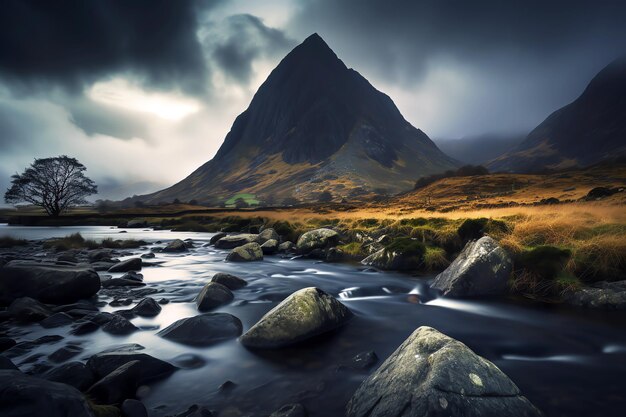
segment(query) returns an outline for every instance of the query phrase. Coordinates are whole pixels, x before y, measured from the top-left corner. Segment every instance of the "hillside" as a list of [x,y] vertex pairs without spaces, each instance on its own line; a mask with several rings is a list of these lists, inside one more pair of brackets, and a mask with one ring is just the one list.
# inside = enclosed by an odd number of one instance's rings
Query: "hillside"
[[626,57],[622,57],[606,67],[595,76],[581,95],[575,101],[551,114],[547,119],[534,129],[520,145],[490,162],[487,167],[492,171],[521,172],[534,172],[549,169],[560,169],[577,166],[582,167],[588,166],[603,160],[611,159],[626,154]]

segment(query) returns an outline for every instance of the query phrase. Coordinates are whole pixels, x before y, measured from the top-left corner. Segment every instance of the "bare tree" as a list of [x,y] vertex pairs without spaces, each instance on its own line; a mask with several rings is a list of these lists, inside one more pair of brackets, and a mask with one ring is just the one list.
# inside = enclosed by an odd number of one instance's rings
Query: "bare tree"
[[76,159],[64,155],[56,157],[37,159],[21,174],[12,175],[11,187],[6,191],[4,198],[7,203],[27,202],[43,208],[49,216],[57,217],[70,207],[80,204],[86,203],[85,196],[97,193],[97,187],[93,181],[84,175],[85,167]]

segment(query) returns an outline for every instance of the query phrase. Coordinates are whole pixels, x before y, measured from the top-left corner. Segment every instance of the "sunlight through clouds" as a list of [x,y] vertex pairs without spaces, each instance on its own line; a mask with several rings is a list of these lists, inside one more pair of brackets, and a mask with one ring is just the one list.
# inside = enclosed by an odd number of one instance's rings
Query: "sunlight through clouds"
[[103,82],[97,82],[90,88],[87,94],[89,98],[97,102],[133,111],[153,114],[165,120],[176,121],[180,120],[191,114],[198,112],[200,109],[200,104],[195,100],[173,93],[146,92],[122,78],[116,78]]

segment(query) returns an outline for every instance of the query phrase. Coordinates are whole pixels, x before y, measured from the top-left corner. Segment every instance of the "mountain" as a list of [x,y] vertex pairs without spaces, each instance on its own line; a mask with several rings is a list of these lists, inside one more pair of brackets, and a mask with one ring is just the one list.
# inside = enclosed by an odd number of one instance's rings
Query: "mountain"
[[336,200],[374,193],[395,193],[412,188],[415,179],[423,175],[440,172],[456,166],[456,162],[441,152],[428,136],[405,120],[391,99],[376,89],[355,70],[347,68],[319,35],[313,34],[290,52],[271,73],[258,90],[247,109],[237,117],[216,156],[180,182],[160,192],[140,197],[144,201],[153,202],[196,199],[201,202],[222,202],[239,193],[254,194],[260,199],[295,197],[303,201],[312,200],[323,190],[329,189]]
[[525,134],[516,135],[510,134],[485,134],[483,135],[464,137],[459,139],[439,138],[433,140],[438,147],[446,154],[457,160],[466,164],[479,165],[485,164],[495,158],[514,148],[525,139]]
[[576,166],[585,167],[604,160],[626,155],[626,56],[611,63],[595,76],[584,91],[575,101],[553,113],[530,133],[522,143],[513,150],[491,161],[487,167],[492,171],[528,172],[567,168]]

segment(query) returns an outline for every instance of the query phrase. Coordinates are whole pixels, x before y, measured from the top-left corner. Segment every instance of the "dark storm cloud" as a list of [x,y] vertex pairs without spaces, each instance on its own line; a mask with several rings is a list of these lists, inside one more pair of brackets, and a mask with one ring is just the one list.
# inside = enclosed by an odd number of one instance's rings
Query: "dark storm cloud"
[[87,99],[80,98],[66,102],[65,107],[70,113],[70,118],[71,122],[89,136],[97,134],[102,134],[121,139],[147,138],[148,132],[144,121],[131,114],[127,111],[99,104]]
[[218,34],[207,40],[207,47],[210,51],[211,61],[233,80],[243,83],[247,83],[253,73],[253,62],[260,57],[268,57],[281,56],[294,46],[296,42],[290,39],[280,30],[268,27],[257,17],[247,14],[241,14],[228,17],[218,28]]
[[296,31],[319,31],[330,35],[349,55],[351,47],[356,49],[352,55],[368,55],[380,72],[389,75],[399,74],[408,77],[420,77],[429,59],[438,56],[449,56],[470,61],[479,61],[486,58],[500,58],[504,55],[536,60],[550,60],[581,46],[592,56],[626,49],[626,31],[623,26],[626,19],[626,2],[611,0],[595,2],[580,0],[542,0],[512,1],[492,0],[470,1],[430,0],[425,1],[405,0],[345,0],[338,2],[334,0],[308,0],[290,27]]
[[66,0],[60,1],[38,0],[10,0],[2,2],[0,17],[0,76],[10,84],[12,90],[27,92],[52,85],[59,85],[69,90],[80,91],[83,86],[107,75],[121,72],[134,74],[153,87],[164,88],[178,87],[189,93],[200,93],[204,92],[207,71],[201,47],[196,36],[198,12],[214,5],[216,1],[170,0]]

